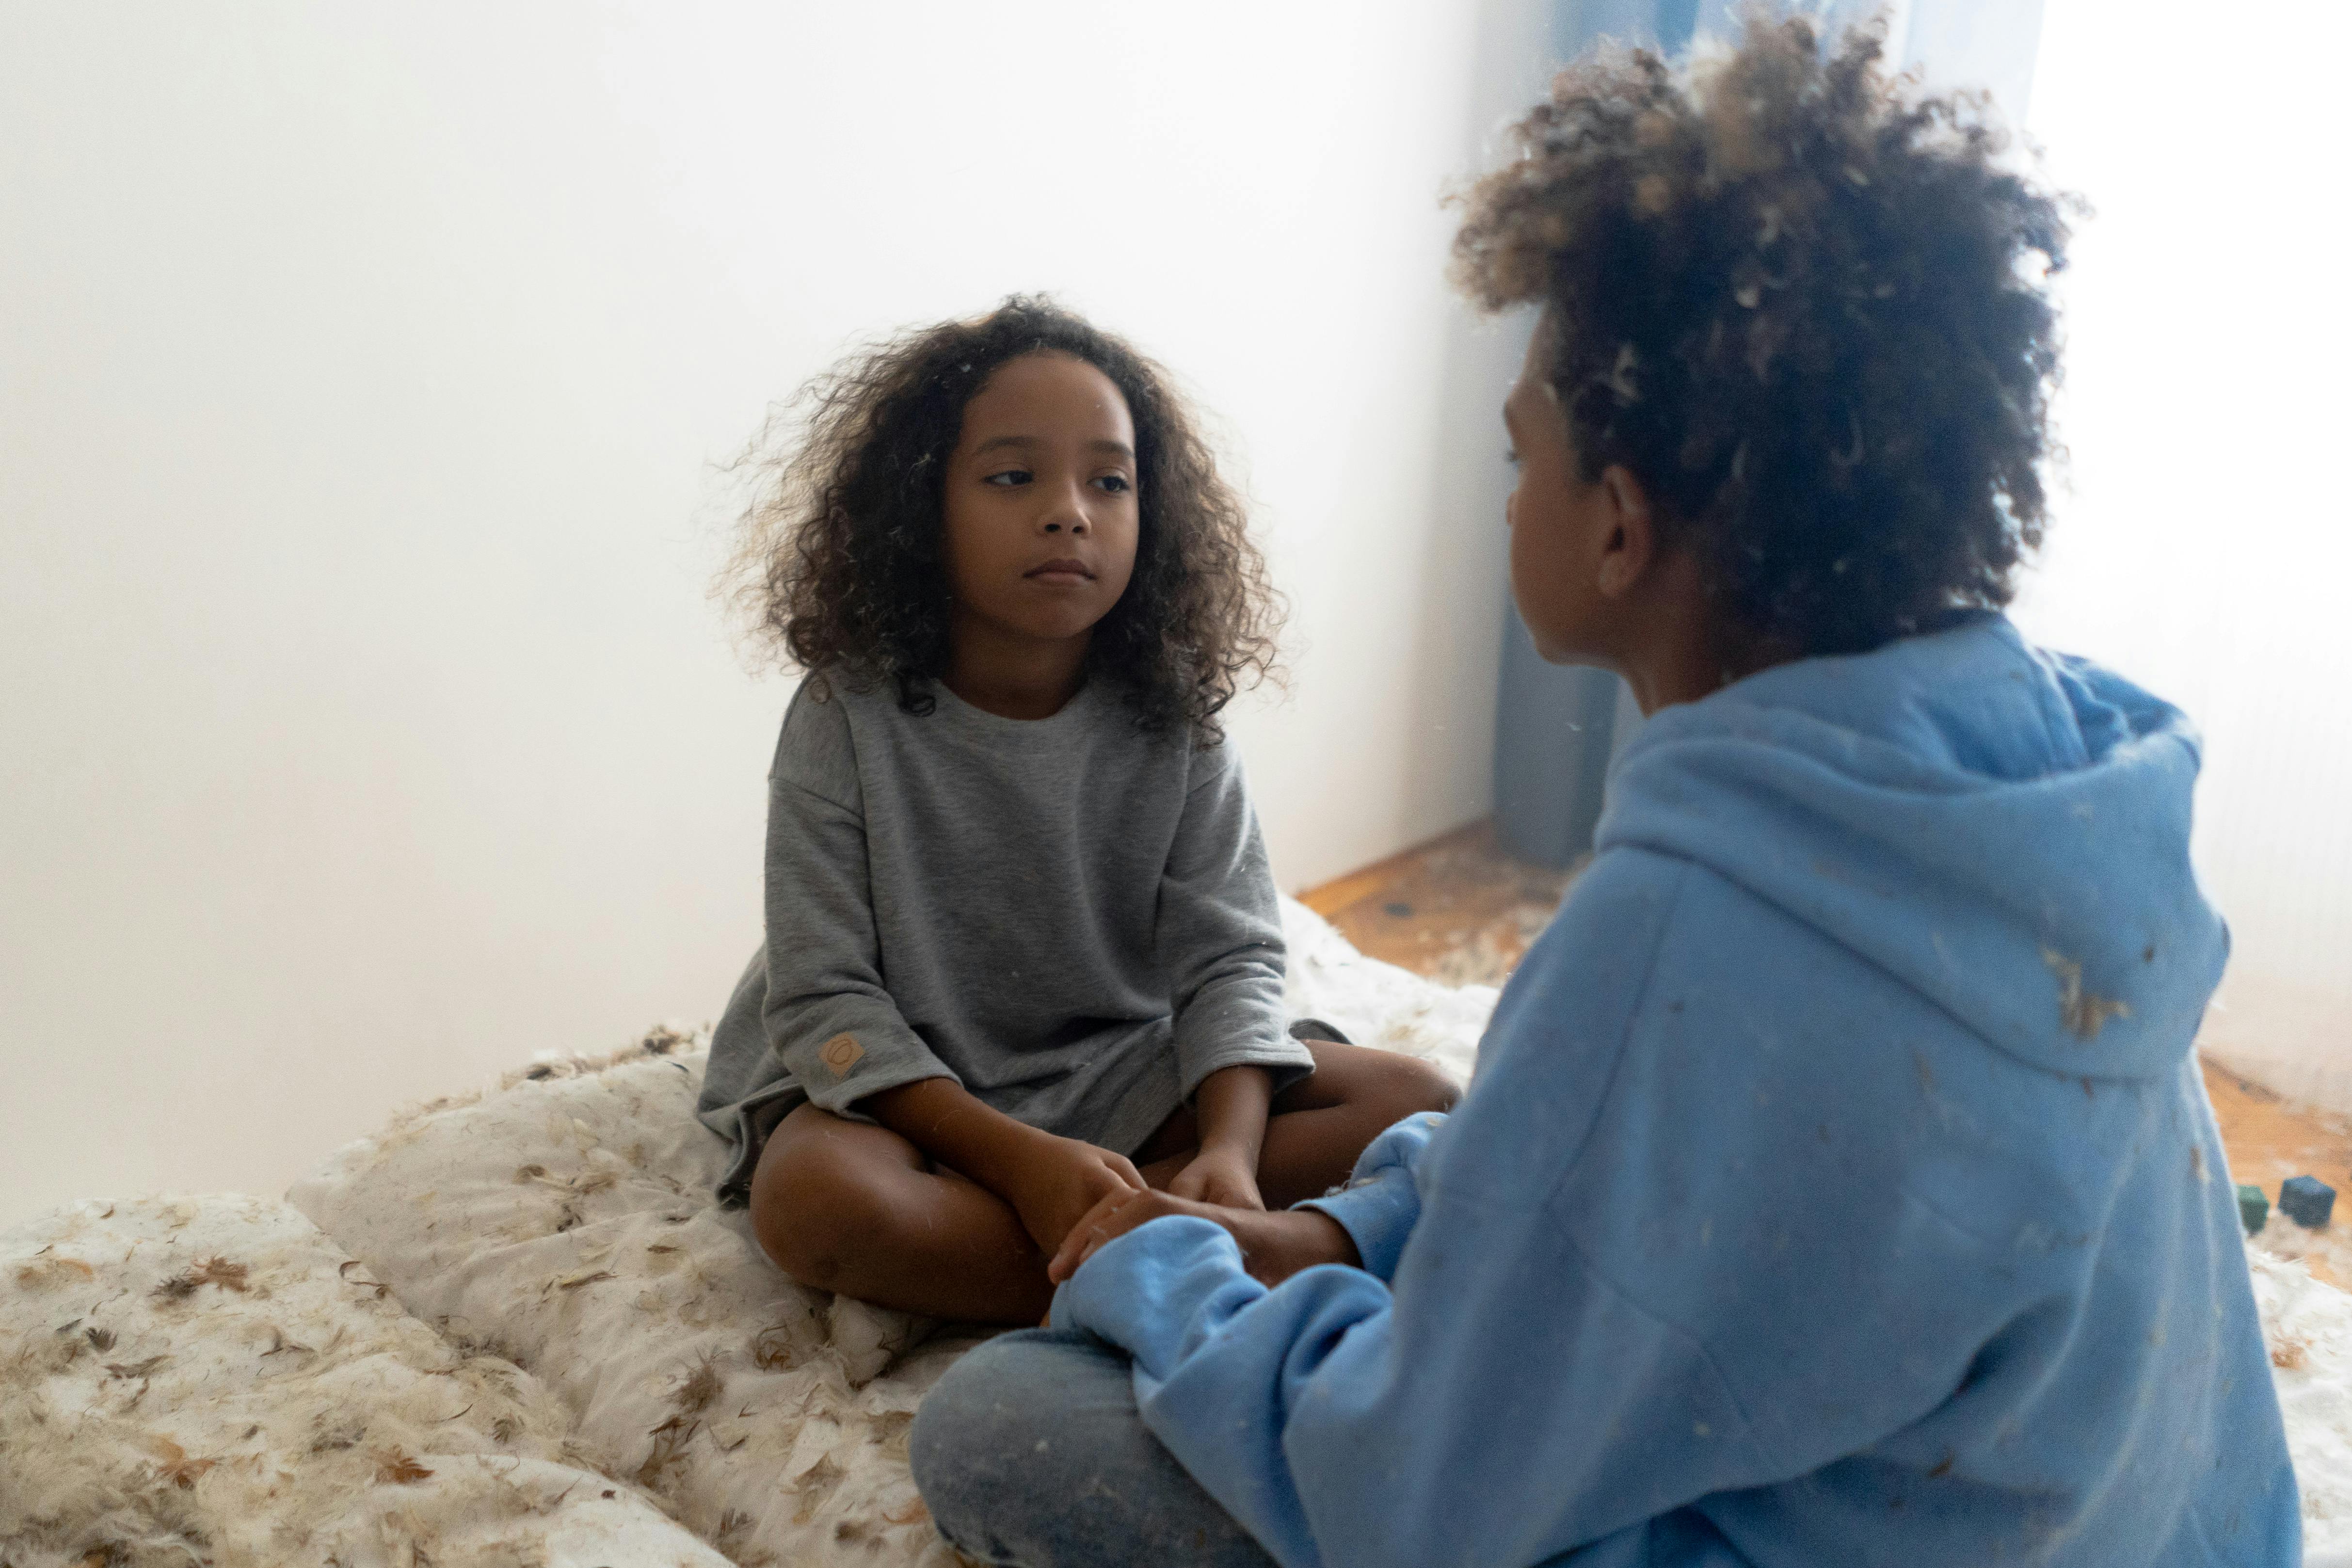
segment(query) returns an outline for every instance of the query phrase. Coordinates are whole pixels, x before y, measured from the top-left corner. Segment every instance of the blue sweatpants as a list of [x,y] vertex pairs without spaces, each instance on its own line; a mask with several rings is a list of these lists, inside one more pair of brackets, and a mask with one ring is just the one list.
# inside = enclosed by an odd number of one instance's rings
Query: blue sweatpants
[[1129,1360],[1123,1352],[1083,1331],[1039,1329],[1010,1332],[975,1349],[949,1370],[925,1398],[909,1434],[913,1477],[944,1538],[968,1558],[1011,1568],[1161,1568],[1175,1563],[1208,1568],[1270,1568],[1273,1560],[1200,1486],[1144,1426],[1138,1412]]

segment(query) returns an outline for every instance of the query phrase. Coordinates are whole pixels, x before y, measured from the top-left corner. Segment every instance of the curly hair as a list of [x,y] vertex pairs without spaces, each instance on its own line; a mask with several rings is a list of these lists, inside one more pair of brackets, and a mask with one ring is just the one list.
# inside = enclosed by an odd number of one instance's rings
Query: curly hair
[[1210,448],[1166,372],[1120,340],[1041,298],[1013,296],[986,316],[911,330],[874,345],[822,374],[774,411],[741,461],[754,481],[720,589],[745,612],[757,641],[783,666],[866,687],[888,682],[906,712],[929,713],[949,651],[950,584],[942,549],[942,482],[968,405],[1001,364],[1032,353],[1066,353],[1095,366],[1121,392],[1135,426],[1139,527],[1135,567],[1127,590],[1093,632],[1085,670],[1116,684],[1147,730],[1187,726],[1205,744],[1219,737],[1215,716],[1243,687],[1272,675],[1280,605],[1246,530],[1243,500],[1219,475]]
[[1945,621],[1956,609],[2007,605],[2019,563],[2042,541],[2050,398],[2059,376],[2057,319],[2045,280],[2062,268],[2078,198],[2045,193],[2000,162],[2008,142],[1980,94],[1928,95],[1883,70],[1884,23],[1849,31],[1826,48],[1811,22],[1748,11],[1737,47],[1696,51],[1677,68],[1653,52],[1610,47],[1559,73],[1546,100],[1511,129],[1517,156],[1468,190],[1454,254],[1456,283],[1486,310],[1539,301],[1553,338],[1551,374],[1586,479],[1621,464],[1645,485],[1667,538],[1694,549],[1711,597],[1738,633],[1806,655],[1862,651]]

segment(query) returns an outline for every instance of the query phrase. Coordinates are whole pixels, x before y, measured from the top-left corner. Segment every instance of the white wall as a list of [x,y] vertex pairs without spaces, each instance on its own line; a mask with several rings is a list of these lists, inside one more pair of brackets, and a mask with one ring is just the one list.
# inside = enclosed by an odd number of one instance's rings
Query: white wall
[[1010,289],[1051,289],[1175,365],[1233,430],[1279,579],[1294,598],[1294,698],[1238,721],[1284,885],[1318,881],[1485,811],[1503,566],[1497,401],[1516,345],[1465,321],[1444,290],[1440,182],[1473,164],[1472,133],[1535,91],[1536,2],[1156,5],[470,5],[141,4],[0,9],[0,700],[8,716],[0,806],[0,1223],[69,1196],[281,1185],[403,1100],[466,1087],[540,1050],[609,1048],[654,1019],[709,1017],[755,942],[762,776],[786,683],[745,676],[703,595],[722,532],[707,465],[733,452],[773,399],[867,331],[983,308]]
[[2343,258],[2352,232],[2337,75],[2352,46],[2352,18],[2338,5],[2295,0],[2217,31],[2209,7],[2049,0],[2031,116],[2055,177],[2095,203],[2066,278],[2069,379],[2058,411],[2073,463],[2044,564],[2020,606],[2022,624],[2053,643],[2097,656],[2189,710],[2207,736],[2195,844],[2200,876],[2232,926],[2233,959],[2200,1042],[2208,1052],[2284,1091],[2352,1110],[2352,675],[2344,601],[2352,588],[2352,500],[2340,474],[2352,417],[2352,312],[2346,309]]

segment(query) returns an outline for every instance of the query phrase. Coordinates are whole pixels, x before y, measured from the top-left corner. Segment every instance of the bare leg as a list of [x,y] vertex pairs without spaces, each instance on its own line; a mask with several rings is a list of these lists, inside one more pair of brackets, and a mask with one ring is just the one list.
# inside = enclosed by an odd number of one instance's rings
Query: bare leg
[[[959,1321],[1032,1324],[1045,1311],[1053,1292],[1041,1255],[1009,1204],[952,1170],[931,1164],[914,1144],[894,1132],[803,1105],[783,1119],[764,1148],[751,1186],[751,1216],[762,1248],[780,1268],[803,1284],[913,1312]],[[1334,1042],[1308,1041],[1317,1064],[1311,1076],[1285,1089],[1272,1103],[1258,1169],[1261,1194],[1271,1209],[1315,1196],[1345,1181],[1362,1148],[1395,1121],[1420,1111],[1450,1110],[1458,1093],[1444,1076],[1414,1058]],[[1197,1131],[1191,1108],[1179,1108],[1133,1157],[1147,1184],[1163,1190],[1196,1152]]]
[[923,1315],[973,1321],[1034,1324],[1047,1308],[1053,1289],[1045,1274],[1045,1261],[1010,1205],[955,1172],[931,1166],[913,1143],[885,1128],[852,1121],[804,1104],[784,1118],[766,1144],[751,1183],[750,1203],[754,1231],[771,1260],[803,1284]]
[[[1257,1173],[1261,1194],[1269,1208],[1280,1208],[1323,1193],[1346,1181],[1363,1148],[1393,1123],[1418,1112],[1451,1110],[1460,1092],[1444,1075],[1415,1058],[1334,1041],[1305,1041],[1315,1057],[1314,1072],[1277,1094],[1271,1106]],[[1149,1185],[1163,1190],[1196,1152],[1198,1131],[1190,1108],[1182,1108],[1171,1117],[1132,1158]]]

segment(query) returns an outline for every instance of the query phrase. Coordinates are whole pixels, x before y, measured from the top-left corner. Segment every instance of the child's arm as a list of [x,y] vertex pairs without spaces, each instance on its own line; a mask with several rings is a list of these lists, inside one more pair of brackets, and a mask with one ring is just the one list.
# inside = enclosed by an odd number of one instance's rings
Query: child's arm
[[1180,1197],[1236,1208],[1263,1209],[1264,1202],[1255,1179],[1273,1092],[1271,1072],[1258,1065],[1240,1064],[1221,1068],[1202,1080],[1194,1097],[1200,1152],[1169,1184],[1169,1191]]
[[[1174,1190],[1194,1197],[1223,1191],[1218,1202],[1259,1205],[1253,1177],[1272,1096],[1313,1070],[1312,1052],[1286,1033],[1283,1005],[1284,944],[1274,880],[1237,759],[1229,742],[1192,755],[1195,773],[1160,884],[1157,937],[1174,1011],[1174,1044],[1181,1089],[1194,1105],[1206,1167],[1180,1173]],[[1246,1184],[1233,1179],[1236,1164]]]
[[817,719],[803,718],[806,704],[797,702],[786,724],[772,783],[765,872],[766,982],[761,1020],[771,1052],[819,1109],[860,1121],[866,1118],[860,1103],[897,1085],[953,1074],[905,1020],[883,979],[871,889],[866,826],[854,775],[840,780],[823,776],[820,722],[838,722],[838,704],[815,705]]
[[1042,1252],[1050,1256],[1059,1247],[1075,1223],[1110,1194],[1145,1189],[1140,1176],[1126,1157],[1081,1141],[1060,1137],[1030,1126],[986,1105],[950,1078],[934,1077],[894,1087],[868,1098],[858,1108],[913,1143],[934,1161],[969,1178],[1010,1204]]
[[[1539,1563],[1608,1538],[1594,1561],[1697,1561],[1671,1516],[1688,1504],[1809,1475],[1914,1426],[1968,1381],[1979,1352],[2017,1325],[1996,1362],[2032,1428],[2047,1354],[2072,1331],[2053,1282],[2097,1264],[2080,1243],[2018,1245],[2013,1226],[1979,1238],[1914,1198],[1902,1179],[1918,1142],[2011,1152],[1954,1103],[1918,1098],[1908,1054],[1830,1045],[1887,1038],[1882,988],[1823,991],[1818,967],[1800,961],[1732,984],[1694,973],[1688,955],[1736,951],[1782,918],[1667,857],[1617,850],[1599,858],[1513,980],[1482,1046],[1478,1079],[1455,1112],[1423,1136],[1412,1118],[1378,1140],[1407,1161],[1395,1177],[1360,1162],[1364,1183],[1326,1207],[1359,1242],[1363,1269],[1307,1268],[1270,1289],[1255,1279],[1231,1229],[1190,1215],[1154,1219],[1108,1241],[1061,1284],[1052,1318],[1129,1351],[1144,1422],[1202,1486],[1283,1563],[1402,1568],[1435,1562]],[[2048,1468],[2013,1458],[2011,1515],[2059,1492],[2081,1449]],[[1831,1110],[1837,1082],[1873,1059],[1885,1096]],[[1950,1468],[1924,1439],[1897,1457],[1922,1479]],[[1985,1396],[1969,1408],[1989,1455],[2002,1406]],[[1841,1481],[1884,1510],[1890,1489],[1860,1471]],[[1954,1476],[1942,1500],[1982,1500],[1984,1480]],[[1759,1020],[1807,1019],[1806,1032],[1768,1033]]]
[[[1365,1196],[1412,1215],[1409,1228],[1368,1215],[1360,1269],[1306,1268],[1269,1291],[1233,1228],[1191,1217],[1159,1218],[1108,1241],[1061,1285],[1052,1313],[1055,1327],[1086,1329],[1133,1355],[1143,1420],[1193,1476],[1282,1563],[1396,1568],[1439,1561],[1538,1562],[1711,1493],[1784,1476],[1726,1384],[1704,1334],[1667,1321],[1593,1268],[1571,1221],[1589,1207],[1637,1209],[1637,1233],[1664,1235],[1639,1199],[1665,1186],[1628,1159],[1607,1162],[1598,1191],[1568,1193],[1564,1180],[1601,1107],[1566,1086],[1609,1079],[1648,965],[1590,961],[1615,944],[1583,946],[1561,979],[1533,996],[1523,982],[1498,1019],[1480,1084],[1443,1124],[1415,1117],[1385,1133],[1357,1168]],[[1706,1329],[1786,1287],[1778,1269],[1733,1270],[1755,1289],[1677,1300]],[[1647,954],[1658,916],[1612,906],[1604,921]],[[1653,1544],[1638,1534],[1620,1544],[1629,1560]],[[1753,1169],[1726,1175],[1730,1185],[1753,1185]]]

